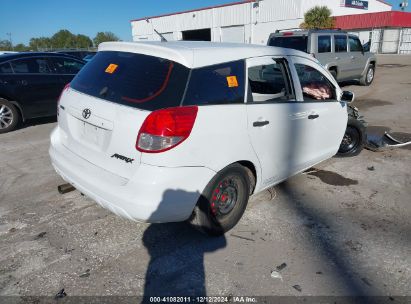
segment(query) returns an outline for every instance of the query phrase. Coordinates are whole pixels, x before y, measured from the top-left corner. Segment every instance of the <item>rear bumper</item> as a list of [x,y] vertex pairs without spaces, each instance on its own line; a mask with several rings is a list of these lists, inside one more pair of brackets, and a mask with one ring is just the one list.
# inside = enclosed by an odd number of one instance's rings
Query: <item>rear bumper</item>
[[53,166],[58,174],[66,181],[71,184],[81,192],[95,201],[103,207],[122,217],[138,221],[154,223],[183,221],[189,218],[201,193],[216,172],[204,167],[188,167],[170,168],[153,166],[141,164],[136,173],[129,179],[121,177],[96,166],[67,149],[59,140],[58,126],[51,134],[51,143],[49,152]]

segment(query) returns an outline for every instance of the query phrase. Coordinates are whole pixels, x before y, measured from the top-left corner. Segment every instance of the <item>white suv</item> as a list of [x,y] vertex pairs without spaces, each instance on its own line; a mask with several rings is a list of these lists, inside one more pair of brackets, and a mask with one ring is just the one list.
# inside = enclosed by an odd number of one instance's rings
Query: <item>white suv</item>
[[117,42],[101,44],[98,53],[63,91],[59,104],[58,125],[51,135],[50,155],[54,167],[61,176],[80,191],[114,213],[133,220],[156,223],[188,220],[204,232],[216,235],[226,232],[238,222],[246,208],[249,196],[274,185],[336,154],[347,126],[347,104],[341,99],[353,99],[351,92],[342,92],[333,77],[311,56],[295,50],[262,46],[200,42],[165,42],[133,43]]

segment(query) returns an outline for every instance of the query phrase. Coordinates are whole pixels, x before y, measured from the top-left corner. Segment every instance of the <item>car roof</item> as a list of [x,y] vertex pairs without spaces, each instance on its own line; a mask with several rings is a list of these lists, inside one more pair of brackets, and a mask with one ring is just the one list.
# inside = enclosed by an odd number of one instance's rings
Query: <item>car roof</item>
[[260,45],[233,43],[219,43],[196,41],[184,41],[162,42],[106,42],[99,45],[99,51],[117,51],[135,53],[163,58],[177,62],[189,68],[195,68],[213,65],[221,63],[235,61],[249,58],[265,56],[278,56],[296,55],[311,59],[307,54],[296,50],[267,46]]
[[[270,34],[270,38],[272,36],[285,36],[284,33],[293,33],[293,36],[305,35],[311,34],[314,33],[327,34],[325,33],[332,34],[347,34],[347,32],[342,30],[336,29],[311,29],[309,30],[285,30],[277,31],[273,33]],[[292,36],[288,36],[291,37],[293,37]]]
[[0,62],[4,62],[9,60],[20,59],[18,58],[36,57],[40,56],[49,57],[66,57],[82,61],[75,57],[67,54],[50,52],[20,52],[18,53],[12,53],[4,54],[0,56]]

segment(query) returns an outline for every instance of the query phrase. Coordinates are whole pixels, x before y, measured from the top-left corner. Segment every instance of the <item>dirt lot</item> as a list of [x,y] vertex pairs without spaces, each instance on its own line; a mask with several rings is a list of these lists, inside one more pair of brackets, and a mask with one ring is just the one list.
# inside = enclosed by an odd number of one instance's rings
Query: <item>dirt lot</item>
[[[55,188],[64,181],[52,170],[48,156],[49,134],[56,123],[42,121],[12,133],[0,136],[0,295],[54,296],[63,287],[68,296],[135,295],[228,295],[339,296],[354,295],[411,296],[411,154],[409,149],[397,149],[378,153],[365,150],[357,157],[344,159],[334,158],[318,166],[316,171],[309,174],[301,174],[282,184],[253,198],[241,222],[223,238],[206,238],[182,223],[154,225],[131,222],[113,215],[76,191],[60,196]],[[393,130],[409,137],[411,132],[411,57],[403,57],[399,60],[382,56],[375,81],[371,87],[349,86],[344,87],[355,92],[357,97],[355,104],[361,110],[373,131]],[[270,273],[283,263],[282,269],[274,279]]]

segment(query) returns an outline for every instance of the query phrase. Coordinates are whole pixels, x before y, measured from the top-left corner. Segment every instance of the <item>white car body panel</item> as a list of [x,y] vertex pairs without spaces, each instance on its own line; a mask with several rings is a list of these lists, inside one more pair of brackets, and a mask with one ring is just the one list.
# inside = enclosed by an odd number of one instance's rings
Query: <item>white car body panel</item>
[[[203,190],[216,173],[232,163],[247,161],[255,166],[256,176],[255,193],[276,184],[294,174],[334,155],[337,151],[345,130],[347,115],[345,103],[335,102],[304,103],[298,78],[292,63],[302,62],[321,70],[337,88],[337,96],[341,96],[341,91],[330,74],[307,54],[289,49],[237,44],[217,44],[197,42],[152,43],[104,43],[99,46],[99,51],[118,51],[140,53],[172,60],[191,68],[244,59],[248,66],[267,61],[274,57],[287,58],[294,83],[296,100],[291,103],[267,103],[239,104],[199,106],[196,121],[188,139],[170,150],[159,153],[141,153],[135,147],[138,133],[143,122],[150,112],[118,104],[81,93],[73,89],[64,91],[60,103],[60,111],[58,125],[51,135],[50,154],[53,166],[60,175],[80,191],[114,213],[130,219],[149,222],[169,222],[186,220],[191,214]],[[253,121],[269,119],[270,124],[261,128],[253,128]],[[317,113],[321,119],[310,121],[306,118],[313,113]],[[86,120],[83,116],[83,109],[91,109],[91,115]],[[133,161],[129,162],[116,158],[116,154]]]

